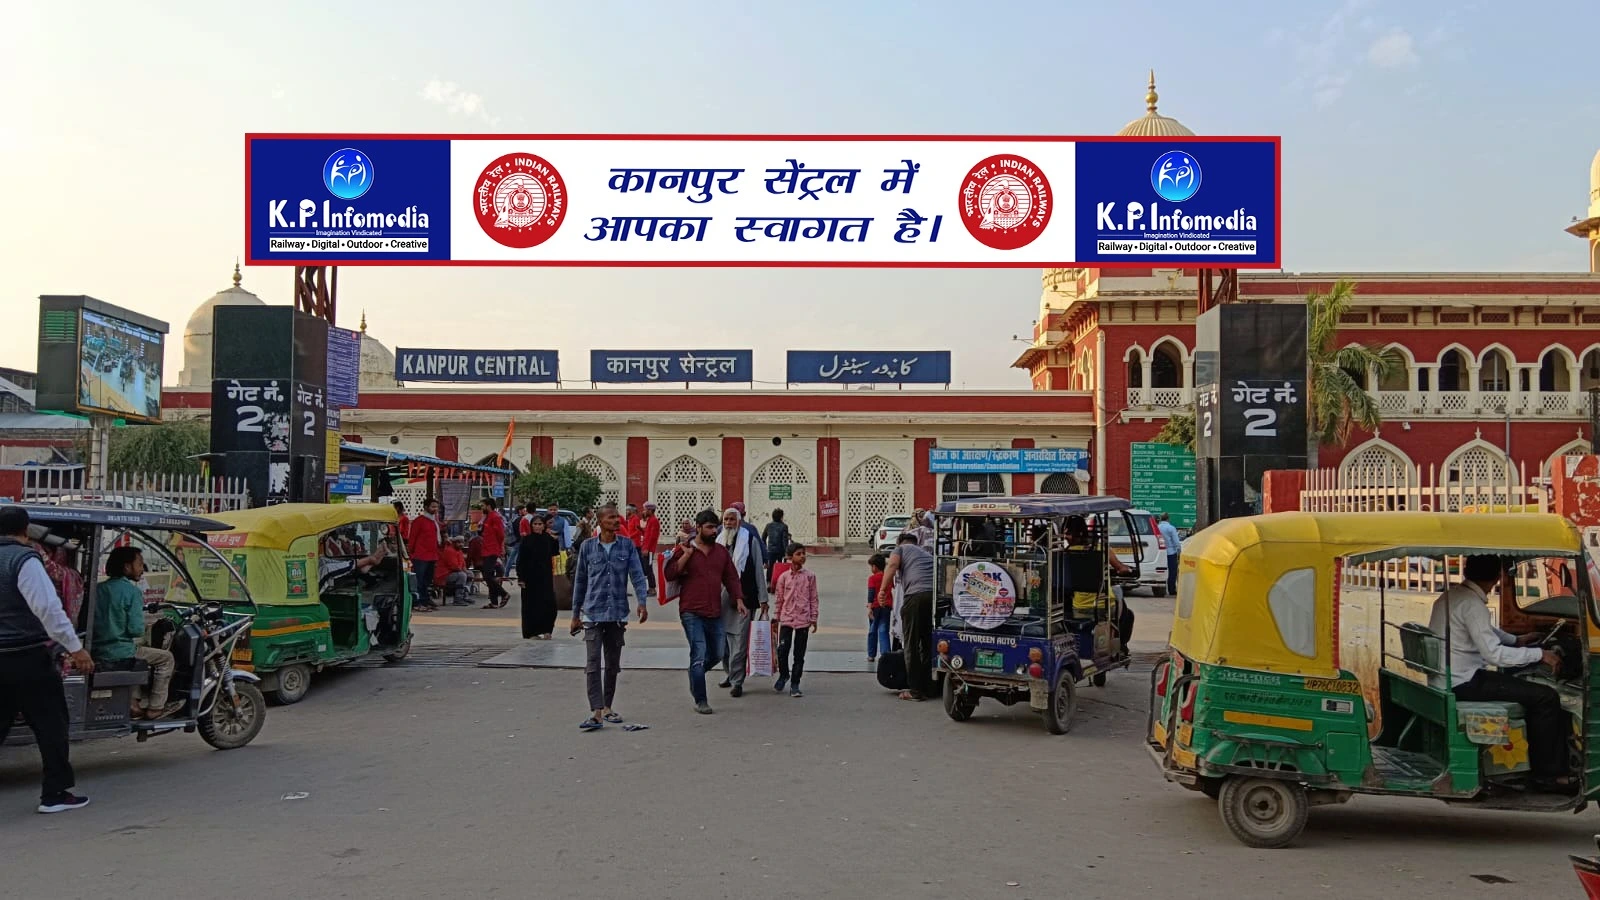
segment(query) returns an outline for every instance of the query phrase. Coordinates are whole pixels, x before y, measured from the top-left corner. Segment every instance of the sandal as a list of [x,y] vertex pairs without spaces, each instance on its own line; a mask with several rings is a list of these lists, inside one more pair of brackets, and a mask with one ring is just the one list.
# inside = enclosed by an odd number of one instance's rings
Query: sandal
[[613,711],[605,714],[603,718],[604,722],[615,724],[620,724],[624,722],[623,717]]
[[601,729],[605,723],[591,717],[585,719],[578,727],[584,731],[592,731]]
[[921,695],[909,690],[903,690],[898,695],[898,699],[917,702],[923,702],[926,698]]

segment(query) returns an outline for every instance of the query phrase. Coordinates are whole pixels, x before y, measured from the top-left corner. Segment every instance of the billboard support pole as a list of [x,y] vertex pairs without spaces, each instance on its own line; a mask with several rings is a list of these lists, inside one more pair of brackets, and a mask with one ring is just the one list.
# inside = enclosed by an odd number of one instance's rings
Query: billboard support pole
[[112,427],[112,418],[106,415],[96,414],[90,416],[91,430],[87,489],[98,491],[106,490],[109,455],[109,438]]

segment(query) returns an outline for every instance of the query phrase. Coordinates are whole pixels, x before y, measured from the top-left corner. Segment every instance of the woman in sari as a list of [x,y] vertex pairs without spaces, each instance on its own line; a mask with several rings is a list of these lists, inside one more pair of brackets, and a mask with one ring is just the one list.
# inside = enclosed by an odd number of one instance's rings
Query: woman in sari
[[522,631],[524,639],[550,640],[558,614],[553,583],[553,561],[560,551],[555,537],[548,533],[544,516],[536,516],[531,519],[529,533],[522,538],[516,566],[516,572],[521,595],[521,609]]

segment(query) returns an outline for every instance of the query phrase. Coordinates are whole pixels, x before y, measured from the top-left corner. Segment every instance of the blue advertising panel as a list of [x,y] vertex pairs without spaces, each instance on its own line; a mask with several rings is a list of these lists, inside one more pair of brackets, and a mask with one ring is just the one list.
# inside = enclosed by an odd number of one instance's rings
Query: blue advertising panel
[[285,262],[318,265],[365,261],[392,263],[450,260],[451,235],[450,141],[431,139],[369,139],[350,137],[260,139],[246,136],[246,240],[251,263]]
[[336,479],[328,486],[328,492],[332,494],[349,495],[363,494],[365,487],[365,466],[361,464],[340,464]]
[[949,384],[951,380],[951,351],[832,351],[792,350],[787,352],[787,383],[796,384],[820,383],[861,384],[899,383]]
[[1076,188],[1076,260],[1081,263],[1216,265],[1245,267],[1277,265],[1280,231],[1278,202],[1279,142],[1273,138],[1210,140],[1184,139],[1138,142],[1087,142],[1077,145]]
[[591,350],[590,380],[598,383],[753,382],[753,352],[749,350]]
[[526,383],[555,383],[559,380],[558,353],[554,350],[466,350],[397,348],[395,379],[404,382]]
[[930,448],[929,453],[929,471],[933,473],[1069,473],[1088,469],[1088,450],[1073,448],[1002,449]]
[[327,373],[327,388],[328,404],[330,408],[356,408],[358,400],[361,334],[356,331],[330,326],[328,330]]

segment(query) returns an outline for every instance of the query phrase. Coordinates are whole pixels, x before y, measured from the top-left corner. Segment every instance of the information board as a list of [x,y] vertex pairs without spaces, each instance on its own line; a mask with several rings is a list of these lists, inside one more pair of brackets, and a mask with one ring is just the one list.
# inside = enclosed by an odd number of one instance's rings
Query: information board
[[1169,515],[1173,525],[1181,529],[1193,529],[1196,516],[1196,465],[1194,453],[1182,446],[1153,442],[1130,444],[1130,501],[1135,507]]

